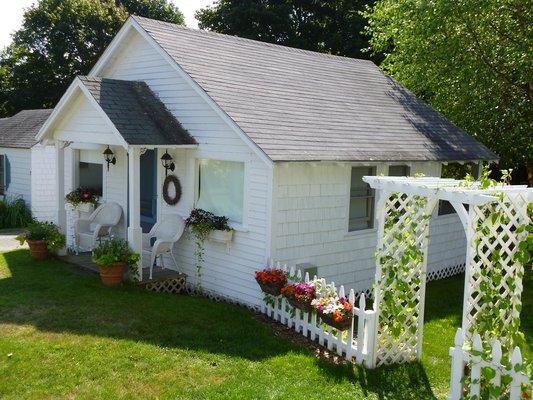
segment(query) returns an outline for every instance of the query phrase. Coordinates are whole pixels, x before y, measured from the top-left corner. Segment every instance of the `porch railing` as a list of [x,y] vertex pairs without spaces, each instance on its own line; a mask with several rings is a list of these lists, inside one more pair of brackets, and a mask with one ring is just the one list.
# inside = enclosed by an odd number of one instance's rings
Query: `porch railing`
[[[366,301],[364,293],[360,294],[357,302],[355,293],[352,288],[347,297],[353,308],[353,320],[349,329],[342,332],[322,323],[315,312],[308,313],[293,309],[282,296],[275,297],[273,303],[269,301],[264,301],[261,308],[262,313],[273,319],[278,321],[329,350],[334,351],[340,356],[351,362],[353,361],[368,368],[373,368],[375,359],[373,347],[376,323],[375,318],[376,314],[374,310],[366,310]],[[296,276],[301,282],[303,273],[292,266],[289,270],[286,265],[281,267],[278,263],[276,267],[284,270],[292,276]],[[339,293],[339,297],[345,297],[345,289],[341,285],[338,291],[332,281],[329,286]],[[302,278],[306,282],[310,281],[308,273]],[[326,281],[322,278],[322,285],[326,286]]]

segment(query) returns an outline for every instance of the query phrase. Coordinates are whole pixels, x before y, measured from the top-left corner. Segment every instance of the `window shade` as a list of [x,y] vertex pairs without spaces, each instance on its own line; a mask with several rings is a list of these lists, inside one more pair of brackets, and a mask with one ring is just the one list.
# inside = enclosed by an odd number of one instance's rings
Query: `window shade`
[[199,179],[197,207],[211,212],[219,216],[226,216],[231,221],[242,224],[243,218],[244,186],[244,163],[204,159],[200,160],[199,171]]

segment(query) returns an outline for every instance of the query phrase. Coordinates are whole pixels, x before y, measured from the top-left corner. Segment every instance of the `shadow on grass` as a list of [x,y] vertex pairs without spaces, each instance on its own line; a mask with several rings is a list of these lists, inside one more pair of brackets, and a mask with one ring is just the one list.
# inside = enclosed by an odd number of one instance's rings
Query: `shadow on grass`
[[[0,254],[0,269],[4,257],[11,276],[0,280],[0,323],[29,324],[42,331],[58,333],[69,333],[138,341],[166,348],[185,349],[224,355],[257,361],[290,353],[308,355],[309,351],[273,335],[269,328],[252,318],[249,311],[244,308],[211,301],[203,298],[150,293],[131,286],[111,289],[102,286],[98,276],[80,272],[77,268],[55,260],[36,262],[30,259],[27,249]],[[349,364],[333,365],[317,359],[315,363],[326,376],[334,382],[349,381],[360,386],[369,394],[375,393],[379,398],[417,399],[434,397],[423,367],[419,364],[400,365],[368,371]]]

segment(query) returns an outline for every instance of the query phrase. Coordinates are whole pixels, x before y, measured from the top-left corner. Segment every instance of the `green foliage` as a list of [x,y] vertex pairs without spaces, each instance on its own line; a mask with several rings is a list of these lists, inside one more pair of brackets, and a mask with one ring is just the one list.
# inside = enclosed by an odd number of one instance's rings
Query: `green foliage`
[[46,222],[34,221],[28,225],[27,230],[16,238],[21,245],[28,240],[35,241],[45,241],[49,252],[54,253],[65,246],[66,238],[64,234],[62,234],[58,227],[51,222]]
[[26,227],[33,220],[31,214],[31,213],[23,199],[18,199],[11,201],[3,198],[0,202],[0,229],[4,229]]
[[224,216],[217,216],[210,212],[198,208],[192,210],[190,215],[186,220],[186,225],[194,237],[196,248],[195,253],[196,259],[197,285],[196,290],[200,293],[202,292],[201,281],[201,270],[204,262],[205,254],[204,242],[213,230],[223,230],[228,231],[232,230],[228,223],[228,218]]
[[[376,255],[381,267],[381,278],[377,284],[380,290],[381,297],[380,306],[380,323],[385,331],[394,338],[399,338],[408,326],[412,334],[416,334],[418,314],[417,310],[419,301],[417,289],[422,283],[421,278],[413,273],[424,261],[424,253],[419,247],[417,241],[418,236],[425,233],[431,215],[424,213],[427,203],[427,199],[419,196],[413,196],[404,209],[391,210],[387,213],[384,226],[384,237],[391,237],[390,242],[377,251]],[[406,199],[406,195],[395,193],[390,196],[391,203]],[[407,318],[413,318],[409,322]]]
[[103,241],[93,250],[92,261],[101,266],[105,267],[115,263],[124,263],[136,273],[137,265],[140,259],[140,254],[132,252],[126,240],[117,238],[113,238],[108,240]]
[[533,66],[531,55],[533,44],[533,8],[530,3],[519,0],[468,0],[446,1],[408,0],[381,0],[365,14],[369,21],[367,31],[371,36],[371,44],[374,51],[386,53],[381,67],[419,96],[427,100],[431,105],[497,153],[501,158],[500,164],[504,167],[524,167],[527,162],[532,162],[533,146],[531,135],[533,128]]
[[373,4],[375,0],[335,0],[323,1],[277,0],[221,0],[213,5],[199,10],[196,15],[200,28],[214,31],[282,45],[338,55],[360,58],[368,58],[369,54],[363,50],[368,47],[368,37],[362,32],[366,21],[360,12],[368,5]]
[[25,11],[22,27],[13,34],[13,42],[0,55],[0,115],[11,115],[23,109],[53,107],[76,75],[84,75],[88,73],[130,13],[177,23],[183,23],[183,15],[166,0],[42,0]]

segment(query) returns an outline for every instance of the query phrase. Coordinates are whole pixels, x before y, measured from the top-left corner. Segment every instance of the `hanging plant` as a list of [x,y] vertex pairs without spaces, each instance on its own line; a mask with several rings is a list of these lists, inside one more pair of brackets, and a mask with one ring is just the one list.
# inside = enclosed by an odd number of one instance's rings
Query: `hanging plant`
[[199,293],[203,292],[201,283],[202,269],[205,259],[205,249],[204,244],[210,233],[215,230],[225,230],[230,231],[232,230],[228,223],[228,218],[223,216],[217,216],[210,212],[200,209],[193,209],[190,214],[190,215],[185,221],[186,225],[194,237],[196,248],[195,252],[196,262],[196,283],[196,291]]

